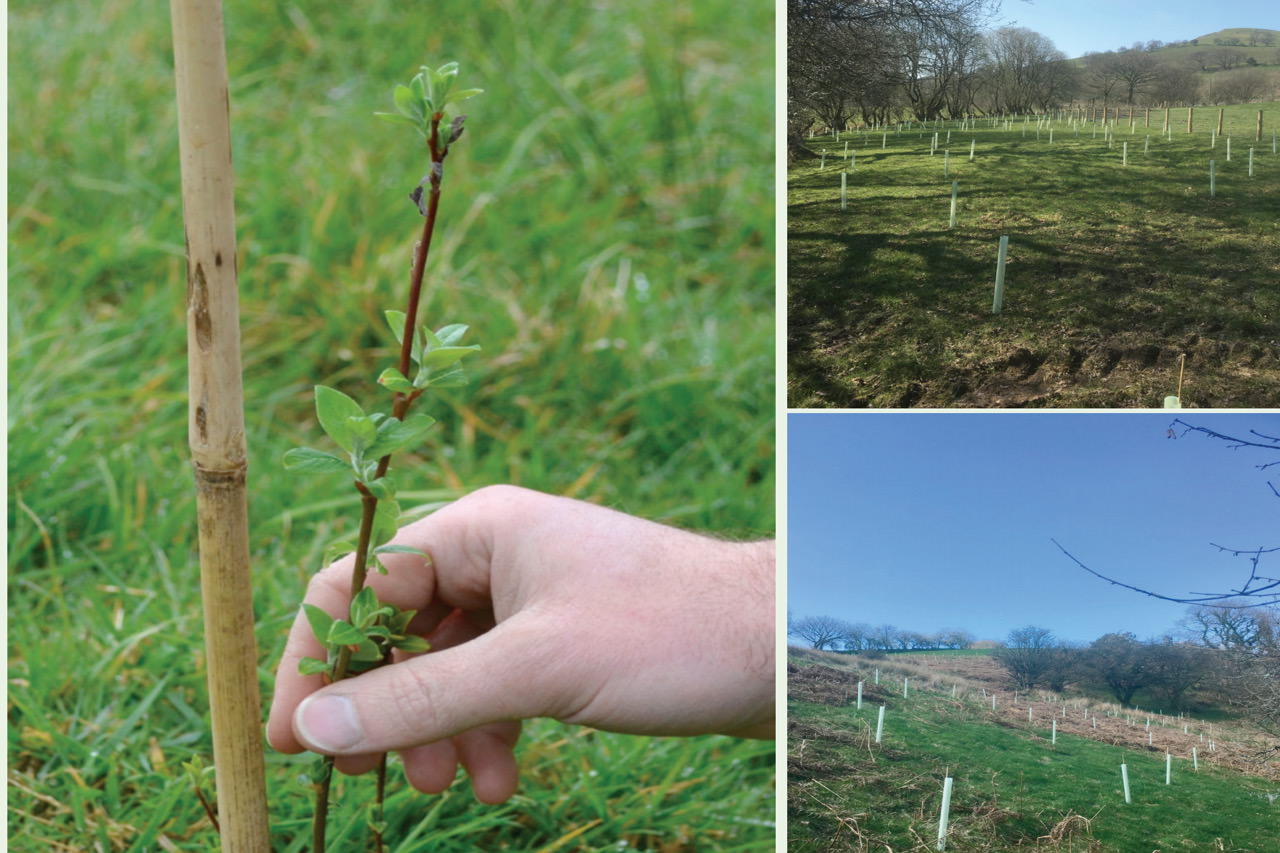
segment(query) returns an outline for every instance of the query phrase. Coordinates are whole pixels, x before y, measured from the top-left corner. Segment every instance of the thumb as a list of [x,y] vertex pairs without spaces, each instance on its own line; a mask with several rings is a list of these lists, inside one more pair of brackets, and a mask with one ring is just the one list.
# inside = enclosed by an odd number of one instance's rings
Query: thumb
[[416,656],[322,688],[300,703],[293,716],[294,733],[302,744],[313,751],[335,755],[382,753],[441,740],[486,723],[545,715],[551,711],[547,660],[553,659],[546,638],[555,635],[521,613],[477,638],[443,651]]

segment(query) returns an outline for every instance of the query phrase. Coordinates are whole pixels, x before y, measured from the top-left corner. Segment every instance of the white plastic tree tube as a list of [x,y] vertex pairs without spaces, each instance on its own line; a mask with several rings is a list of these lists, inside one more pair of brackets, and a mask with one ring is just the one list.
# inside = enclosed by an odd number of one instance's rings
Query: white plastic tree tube
[[936,849],[939,851],[945,851],[945,841],[949,819],[949,812],[953,783],[953,778],[948,776],[944,780],[943,790]]
[[1003,235],[999,238],[998,259],[994,291],[992,313],[1001,313],[1003,303],[1005,270],[1008,247],[1008,235]]
[[1126,804],[1131,804],[1131,798],[1128,774],[1127,769],[1127,765],[1122,763],[1121,768],[1122,781],[1124,796]]
[[863,703],[863,682],[859,681],[857,685],[857,709],[861,711]]
[[875,741],[878,744],[882,742],[885,713],[885,706],[881,705],[879,709]]
[[1166,785],[1171,785],[1171,763],[1172,759],[1171,755],[1167,750],[1166,755]]

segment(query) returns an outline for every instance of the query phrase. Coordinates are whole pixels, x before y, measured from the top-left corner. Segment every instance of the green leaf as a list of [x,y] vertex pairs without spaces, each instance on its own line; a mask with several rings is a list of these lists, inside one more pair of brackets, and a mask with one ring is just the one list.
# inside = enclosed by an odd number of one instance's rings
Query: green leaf
[[395,310],[385,310],[384,315],[391,330],[395,336],[398,343],[403,343],[403,336],[406,319],[406,315],[404,312]]
[[325,673],[329,671],[329,666],[326,662],[315,658],[308,657],[304,657],[299,660],[298,669],[300,674],[305,675],[312,675]]
[[409,554],[417,555],[430,560],[430,556],[425,550],[410,546],[398,544],[387,544],[381,545],[374,549],[374,554],[386,554],[390,553]]
[[334,621],[323,609],[311,604],[304,603],[302,606],[307,619],[317,639],[328,645],[328,637]]
[[424,653],[430,650],[431,646],[426,639],[415,635],[406,635],[395,638],[392,643],[394,647],[410,653]]
[[348,462],[332,454],[306,447],[288,449],[283,457],[283,464],[286,470],[317,474],[347,472],[351,470]]
[[[357,547],[356,543],[348,540],[342,540],[337,542],[332,543],[326,547],[323,557],[323,561],[327,566],[340,558],[355,551]],[[317,636],[324,636],[322,633]]]
[[459,387],[467,384],[468,379],[461,366],[456,364],[433,377],[428,371],[426,379],[419,387]]
[[357,645],[365,641],[364,634],[352,624],[342,620],[334,620],[330,626],[326,642],[330,645]]
[[372,624],[363,628],[366,636],[377,641],[389,641],[391,638],[391,632],[386,626],[379,624]]
[[380,605],[375,592],[372,587],[364,586],[351,601],[349,611],[352,624],[356,626],[363,627],[372,622],[371,618]]
[[354,446],[367,449],[375,442],[377,435],[377,426],[373,419],[367,416],[361,415],[347,418],[347,426],[353,438]]
[[403,423],[390,418],[379,432],[376,442],[369,450],[370,457],[381,457],[419,443],[425,435],[435,423],[435,419],[425,414],[410,415]]
[[385,623],[393,635],[403,635],[407,629],[408,625],[416,614],[417,610],[407,610],[397,611],[393,610],[388,616]]
[[394,480],[387,476],[376,479],[366,484],[366,488],[378,499],[394,499],[396,491]]
[[439,329],[435,334],[440,346],[449,346],[456,345],[469,329],[469,326],[464,324],[449,324]]
[[423,109],[421,99],[415,97],[413,92],[409,86],[401,85],[395,85],[393,92],[393,98],[396,108],[406,117],[417,123],[421,121]]
[[475,88],[470,89],[460,90],[449,95],[445,103],[457,103],[483,93],[484,89]]
[[421,363],[424,367],[435,370],[443,368],[455,363],[469,353],[481,350],[479,345],[471,345],[469,346],[447,346],[428,348]]
[[351,660],[356,661],[379,661],[383,657],[384,653],[373,641],[363,637],[359,644],[351,644],[358,646],[352,653]]
[[[376,507],[371,535],[371,542],[375,548],[393,538],[398,530],[400,507],[395,500],[381,500]],[[385,573],[385,568],[374,559],[375,564],[380,572]]]
[[399,113],[392,113],[375,111],[374,115],[385,120],[400,123],[407,124],[416,128],[421,129],[420,123],[406,116]]
[[410,381],[396,368],[387,368],[378,376],[377,382],[392,391],[403,393],[409,393],[413,391],[414,387]]
[[350,426],[352,419],[365,419],[365,413],[355,400],[334,388],[318,385],[315,389],[315,397],[317,416],[323,431],[341,447],[349,453],[354,450],[354,435]]

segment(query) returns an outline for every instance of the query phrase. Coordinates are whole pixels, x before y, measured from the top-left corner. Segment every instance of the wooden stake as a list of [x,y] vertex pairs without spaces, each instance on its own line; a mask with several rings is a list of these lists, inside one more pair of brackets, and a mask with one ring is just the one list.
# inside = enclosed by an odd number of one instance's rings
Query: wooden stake
[[213,747],[222,851],[268,853],[270,849],[249,556],[246,493],[247,458],[245,449],[237,286],[233,188],[224,33],[221,0],[171,0],[183,199],[187,252],[187,313],[189,373],[189,440],[197,491],[198,532]]

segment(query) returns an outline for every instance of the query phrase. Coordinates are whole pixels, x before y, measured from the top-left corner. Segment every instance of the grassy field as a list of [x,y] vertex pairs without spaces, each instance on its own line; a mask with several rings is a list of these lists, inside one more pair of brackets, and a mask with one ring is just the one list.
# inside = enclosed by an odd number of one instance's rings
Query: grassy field
[[[1227,107],[1223,135],[1231,137],[1232,159],[1226,160],[1226,139],[1211,140],[1218,110],[1196,109],[1194,134],[1186,134],[1186,109],[1171,111],[1172,140],[1162,137],[1163,111],[1152,111],[1149,129],[1140,111],[1133,131],[1123,118],[1110,141],[1097,124],[1037,126],[1035,120],[961,130],[957,121],[939,127],[938,153],[930,155],[934,128],[823,137],[809,141],[826,159],[797,159],[788,176],[788,403],[794,407],[1161,407],[1164,396],[1176,394],[1184,354],[1184,407],[1270,407],[1280,403],[1280,157],[1272,152],[1272,132],[1280,119],[1280,103]],[[998,241],[1009,237],[1003,311],[992,314]],[[841,211],[840,172],[848,165],[848,210]],[[957,226],[949,228],[952,181],[958,184]],[[1265,140],[1253,142],[1257,109],[1265,112]],[[1210,198],[1209,159],[1216,160],[1216,193]],[[1254,177],[1248,177],[1249,147],[1254,147]]]
[[[260,690],[268,698],[286,630],[326,544],[353,527],[353,495],[283,473],[278,460],[286,447],[320,442],[309,389],[323,382],[367,401],[373,378],[395,358],[383,342],[381,310],[400,305],[420,218],[407,196],[427,167],[410,131],[372,118],[422,63],[462,62],[464,85],[487,89],[468,106],[467,133],[451,152],[422,310],[427,323],[468,322],[485,351],[473,359],[472,381],[430,412],[442,422],[419,454],[398,461],[401,502],[422,513],[484,484],[508,482],[597,502],[664,522],[739,538],[774,532],[772,134],[773,6],[716,0],[668,13],[542,1],[477,6],[446,0],[413,14],[389,0],[353,4],[226,2],[235,162]],[[10,3],[9,148],[9,850],[215,850],[218,843],[179,766],[194,755],[210,756],[195,545],[194,492],[186,448],[185,273],[168,14],[121,1],[46,3]],[[521,793],[505,807],[478,806],[464,782],[441,797],[418,796],[397,781],[389,802],[392,850],[773,850],[773,744],[719,738],[664,740],[603,734],[540,721],[525,729]],[[310,811],[309,759],[267,756],[276,850],[302,850]],[[373,780],[343,779],[329,830],[337,849],[353,849]]]
[[[1165,785],[1165,728],[1153,748],[1106,741],[1067,731],[1063,720],[1054,739],[1049,703],[1037,702],[1033,722],[1026,722],[1025,705],[993,714],[988,700],[962,681],[953,700],[949,686],[913,680],[908,698],[901,698],[901,679],[885,675],[877,687],[868,667],[833,668],[797,660],[802,670],[789,673],[789,851],[935,850],[943,778],[954,778],[947,851],[1000,851],[1016,849],[1121,853],[1138,850],[1213,850],[1261,853],[1274,845],[1279,782],[1232,770],[1201,745],[1195,770],[1188,751],[1175,747],[1171,785]],[[865,678],[863,708],[858,710],[847,688]],[[1120,764],[1127,764],[1133,803],[1124,803]],[[874,743],[880,705],[886,705],[883,739]],[[1111,719],[1112,730],[1124,730],[1123,720]]]

